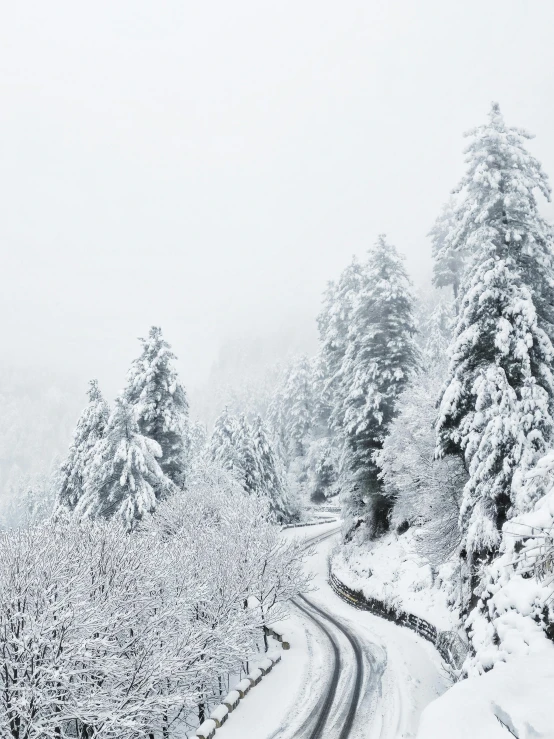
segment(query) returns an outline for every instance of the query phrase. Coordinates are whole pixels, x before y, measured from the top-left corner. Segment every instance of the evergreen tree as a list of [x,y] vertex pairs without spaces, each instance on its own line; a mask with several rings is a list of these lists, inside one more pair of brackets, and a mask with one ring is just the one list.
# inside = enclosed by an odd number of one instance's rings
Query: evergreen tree
[[175,357],[168,342],[163,339],[161,329],[152,326],[147,339],[140,339],[143,346],[141,356],[133,361],[127,377],[127,386],[124,394],[125,400],[136,407],[140,432],[157,442],[163,451],[160,465],[164,473],[180,488],[184,486],[188,462],[190,438],[189,433],[188,402],[185,390],[179,380],[173,364]]
[[208,451],[209,459],[231,473],[241,485],[245,486],[245,479],[242,458],[240,451],[240,428],[237,419],[225,409],[216,420],[210,440]]
[[450,236],[455,227],[457,215],[455,198],[452,198],[446,203],[429,234],[432,240],[433,272],[433,284],[438,287],[452,286],[455,302],[458,297],[460,284],[463,273],[464,259],[463,251],[451,243]]
[[269,498],[272,511],[278,521],[283,522],[290,521],[294,513],[289,499],[284,476],[279,469],[279,464],[270,442],[267,430],[260,416],[257,416],[251,428],[252,438],[252,444],[257,470],[255,491],[261,493]]
[[84,517],[111,517],[116,515],[122,518],[127,529],[132,529],[144,515],[154,511],[158,502],[176,491],[176,486],[164,473],[157,459],[163,454],[160,445],[152,439],[141,434],[133,407],[123,399],[117,399],[114,410],[110,416],[104,438],[96,445],[83,495],[76,509],[76,513]]
[[506,126],[498,104],[492,103],[488,123],[467,133],[474,138],[466,150],[468,168],[456,191],[463,195],[458,202],[447,239],[450,249],[470,257],[474,254],[480,263],[485,245],[492,241],[502,253],[497,256],[509,254],[523,282],[530,291],[537,314],[538,325],[554,340],[554,294],[552,238],[552,227],[539,213],[536,194],[539,193],[550,202],[551,189],[540,162],[526,151],[524,142],[534,137],[524,130]]
[[311,362],[305,355],[291,363],[287,371],[283,382],[275,394],[268,412],[268,419],[277,443],[280,452],[288,468],[294,459],[305,456],[308,442],[308,436],[312,428],[314,407],[314,380]]
[[88,392],[89,401],[79,418],[73,437],[73,441],[66,460],[61,467],[59,488],[57,494],[56,509],[57,513],[65,510],[73,511],[83,494],[84,487],[95,446],[103,438],[107,425],[109,413],[108,406],[100,391],[97,380],[91,380]]
[[325,392],[331,405],[330,423],[334,429],[341,429],[343,424],[344,400],[345,385],[342,381],[342,371],[344,359],[349,340],[349,327],[356,302],[364,281],[364,271],[355,256],[349,266],[345,269],[336,283],[330,282],[324,297],[324,307],[317,319],[319,332],[321,361],[326,382]]
[[338,492],[336,485],[338,477],[340,448],[331,436],[325,435],[313,440],[308,453],[307,466],[307,473],[310,498],[313,502],[322,502]]
[[460,454],[471,475],[464,489],[460,518],[463,557],[467,556],[470,579],[479,561],[497,551],[502,523],[517,510],[517,497],[512,485],[517,471],[529,466],[552,440],[552,406],[554,395],[552,328],[551,314],[554,276],[550,229],[537,211],[536,190],[549,199],[550,190],[539,162],[525,150],[524,141],[530,135],[505,125],[497,104],[493,104],[488,123],[472,132],[474,139],[467,150],[468,170],[460,185],[465,197],[457,209],[456,227],[450,238],[452,244],[472,257],[461,287],[460,309],[452,345],[448,379],[442,396],[438,422],[438,455]]
[[387,528],[390,500],[383,496],[374,455],[381,447],[387,428],[394,416],[396,399],[405,387],[418,362],[418,353],[414,339],[413,301],[410,282],[398,252],[380,236],[370,252],[363,283],[354,306],[349,326],[348,343],[341,371],[341,379],[344,389],[343,429],[348,443],[353,488],[349,506],[351,513],[361,512],[368,503],[368,526],[370,535],[375,535]]
[[422,355],[427,364],[432,364],[443,363],[447,354],[452,337],[453,319],[454,319],[452,302],[440,300],[434,307],[429,315],[425,317],[419,324],[419,343]]
[[288,407],[287,414],[286,432],[289,443],[289,448],[292,455],[300,457],[306,454],[306,439],[312,427],[313,411],[313,379],[311,362],[306,356],[302,356],[299,360],[292,365],[285,387],[285,398]]
[[208,440],[207,430],[204,424],[197,421],[190,426],[190,445],[189,456],[190,454],[191,467],[202,458],[206,451]]
[[250,493],[257,492],[260,490],[261,482],[261,474],[260,461],[258,455],[258,450],[255,445],[254,432],[245,415],[241,414],[237,420],[236,436],[235,439],[236,451],[242,474],[242,479],[245,490]]

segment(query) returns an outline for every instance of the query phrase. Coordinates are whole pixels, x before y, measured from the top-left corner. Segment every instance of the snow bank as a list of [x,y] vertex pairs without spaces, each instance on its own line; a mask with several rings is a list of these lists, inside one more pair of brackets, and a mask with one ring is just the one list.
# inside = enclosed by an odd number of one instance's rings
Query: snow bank
[[263,674],[261,670],[256,668],[257,669],[253,669],[247,676],[247,679],[251,681],[252,685],[257,685],[260,681],[262,678]]
[[203,739],[211,739],[215,735],[216,727],[216,723],[213,719],[208,719],[201,724],[196,731],[196,737]]
[[269,658],[267,658],[258,663],[257,667],[261,670],[264,675],[271,671],[273,667],[273,661]]
[[509,735],[507,729],[520,739],[554,739],[554,660],[550,653],[513,659],[509,664],[500,664],[493,670],[478,677],[471,677],[455,685],[442,696],[428,705],[422,715],[417,739],[506,739]]
[[210,719],[215,722],[218,729],[227,719],[229,712],[228,706],[221,704],[216,706],[210,714]]
[[375,542],[352,542],[345,545],[334,555],[332,567],[334,574],[346,585],[352,589],[361,591],[367,598],[377,598],[390,607],[411,613],[432,623],[437,629],[446,631],[457,630],[458,622],[457,612],[449,606],[449,588],[443,585],[449,582],[451,565],[446,565],[439,570],[439,576],[434,578],[432,568],[416,554],[414,542],[414,532],[410,530],[401,536],[391,533]]
[[222,702],[227,708],[229,712],[232,712],[234,709],[239,704],[241,696],[238,690],[231,690],[227,695]]
[[243,679],[235,687],[235,689],[239,694],[242,699],[249,691],[252,685],[251,681],[248,679]]

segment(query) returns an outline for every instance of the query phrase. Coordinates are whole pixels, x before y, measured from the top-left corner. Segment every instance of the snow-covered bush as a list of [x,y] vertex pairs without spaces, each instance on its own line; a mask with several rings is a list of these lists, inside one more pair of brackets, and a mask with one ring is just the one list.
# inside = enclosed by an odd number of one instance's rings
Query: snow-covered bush
[[272,523],[267,499],[246,493],[221,469],[197,470],[187,490],[161,503],[155,516],[147,517],[128,534],[117,518],[80,520],[76,517],[0,534],[0,734],[19,739],[60,739],[78,734],[103,739],[133,739],[163,734],[186,719],[193,709],[202,717],[211,698],[222,693],[222,676],[240,671],[242,663],[253,655],[261,638],[263,625],[284,618],[286,601],[308,586],[302,565],[306,553],[298,543],[281,540],[278,526]]

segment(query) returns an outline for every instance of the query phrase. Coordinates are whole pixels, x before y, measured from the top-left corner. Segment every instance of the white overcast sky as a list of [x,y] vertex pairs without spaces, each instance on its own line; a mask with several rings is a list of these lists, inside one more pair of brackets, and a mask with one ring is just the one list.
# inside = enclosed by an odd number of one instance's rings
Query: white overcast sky
[[353,253],[361,254],[382,231],[406,254],[410,271],[417,280],[430,271],[428,228],[462,172],[463,131],[484,121],[492,99],[499,101],[508,122],[529,128],[538,136],[530,146],[554,177],[554,0],[364,0],[166,0],[0,1],[0,271],[1,361],[4,365],[52,367],[86,380],[96,375],[110,395],[121,386],[129,362],[137,353],[136,337],[159,323],[178,354],[184,382],[197,385],[207,373],[219,345],[236,333],[267,334],[317,314],[325,281],[338,275]]

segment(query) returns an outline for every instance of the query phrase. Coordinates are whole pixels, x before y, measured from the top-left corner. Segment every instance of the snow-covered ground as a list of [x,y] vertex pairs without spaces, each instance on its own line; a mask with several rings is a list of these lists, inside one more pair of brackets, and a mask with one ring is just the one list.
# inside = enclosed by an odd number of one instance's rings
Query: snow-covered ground
[[417,739],[481,739],[508,739],[510,733],[520,739],[554,739],[554,702],[552,698],[552,688],[554,684],[554,662],[549,653],[519,658],[496,666],[493,670],[481,676],[467,679],[455,685],[440,698],[429,705],[424,711]]
[[[449,684],[439,656],[431,645],[410,631],[353,608],[338,598],[327,584],[328,558],[336,543],[336,536],[315,545],[315,552],[308,566],[314,574],[316,589],[307,599],[348,627],[363,647],[363,682],[360,701],[350,737],[378,737],[386,739],[415,736],[421,712],[428,703],[443,693]],[[311,713],[317,710],[329,680],[333,658],[329,642],[319,627],[300,610],[293,608],[289,619],[281,625],[291,645],[290,650],[283,652],[283,660],[248,695],[217,734],[218,739],[302,739],[311,735],[307,720]],[[350,693],[356,670],[354,654],[346,639],[337,631],[336,636],[340,646],[341,667],[336,702],[322,736],[329,739],[339,735],[344,719],[339,707],[345,703]],[[337,523],[286,532],[287,536],[299,536],[309,539],[326,531],[338,530]]]
[[457,630],[458,616],[448,605],[449,587],[443,587],[450,574],[447,563],[440,568],[438,577],[434,576],[430,565],[422,560],[416,553],[413,540],[413,531],[409,531],[400,536],[392,532],[376,542],[353,543],[342,546],[336,553],[333,559],[333,572],[342,582],[352,589],[360,591],[367,597],[373,597],[399,609],[409,612],[430,622],[441,630]]

